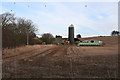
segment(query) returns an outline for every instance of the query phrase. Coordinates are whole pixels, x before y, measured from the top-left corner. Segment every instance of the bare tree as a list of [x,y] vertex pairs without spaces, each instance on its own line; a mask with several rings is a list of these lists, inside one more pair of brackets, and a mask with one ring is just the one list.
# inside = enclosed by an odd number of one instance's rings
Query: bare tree
[[33,39],[36,35],[35,33],[36,29],[32,21],[27,19],[21,18],[17,18],[13,15],[15,14],[7,13],[3,13],[5,14],[1,14],[0,17],[2,17],[2,22],[1,20],[2,28],[2,35],[3,35],[2,39],[3,43],[2,46],[5,47],[14,47],[27,44],[27,45],[32,44]]
[[27,40],[27,45],[29,45],[29,36],[35,34],[33,33],[37,30],[36,29],[34,26],[32,21],[30,20],[26,20],[22,18],[19,18],[18,21],[18,28],[21,30],[18,32],[25,34],[26,34]]
[[8,13],[9,12],[2,14],[2,26],[6,26],[8,24],[13,23],[11,24],[15,23],[15,19],[16,19],[14,16],[14,14]]

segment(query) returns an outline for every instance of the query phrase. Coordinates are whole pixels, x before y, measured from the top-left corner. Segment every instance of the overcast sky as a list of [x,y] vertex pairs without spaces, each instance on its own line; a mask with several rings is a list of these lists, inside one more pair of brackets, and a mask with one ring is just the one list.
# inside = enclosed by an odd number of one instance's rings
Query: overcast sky
[[75,37],[77,34],[81,34],[83,36],[81,37],[96,36],[101,36],[99,35],[105,36],[109,36],[112,30],[118,30],[118,3],[116,2],[15,2],[17,3],[11,2],[4,2],[3,4],[2,2],[2,7],[0,7],[0,14],[2,8],[2,13],[6,12],[10,12],[14,13],[17,17],[22,17],[27,19],[31,19],[34,22],[38,29],[37,34],[50,33],[54,35],[60,35],[64,37],[68,37],[68,27],[72,24],[74,25],[75,31]]

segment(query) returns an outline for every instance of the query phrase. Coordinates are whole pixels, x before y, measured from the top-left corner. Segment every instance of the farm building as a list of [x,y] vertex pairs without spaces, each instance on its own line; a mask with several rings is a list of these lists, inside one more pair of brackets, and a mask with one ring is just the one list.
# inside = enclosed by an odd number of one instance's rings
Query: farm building
[[42,40],[41,42],[36,36],[33,40],[33,44],[42,44]]
[[90,39],[91,40],[86,40],[81,42],[92,43],[102,43],[102,41]]
[[102,45],[102,41],[90,39],[90,40],[81,41],[81,42],[76,45],[79,46],[85,45],[89,46],[93,45],[98,46]]

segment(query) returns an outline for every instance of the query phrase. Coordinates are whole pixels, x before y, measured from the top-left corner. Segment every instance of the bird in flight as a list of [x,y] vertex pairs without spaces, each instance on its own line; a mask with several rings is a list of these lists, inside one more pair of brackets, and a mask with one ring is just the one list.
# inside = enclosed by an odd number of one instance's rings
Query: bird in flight
[[87,5],[84,6],[87,7]]

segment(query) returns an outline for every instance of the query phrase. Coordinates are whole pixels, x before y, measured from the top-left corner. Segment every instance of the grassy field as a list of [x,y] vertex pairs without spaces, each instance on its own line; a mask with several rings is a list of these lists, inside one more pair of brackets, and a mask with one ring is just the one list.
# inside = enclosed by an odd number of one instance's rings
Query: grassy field
[[106,41],[105,45],[103,46],[75,46],[65,45],[61,46],[51,45],[43,45],[25,46],[13,49],[4,49],[3,52],[3,78],[115,78],[117,77],[118,63],[118,50],[117,39],[114,39],[117,41],[113,41],[111,45],[111,43]]

